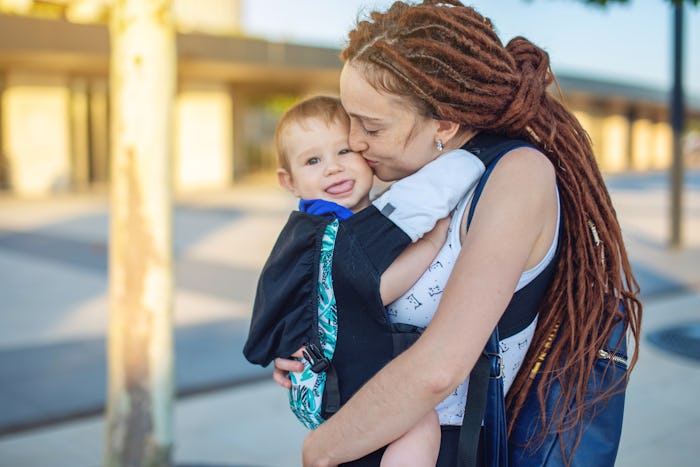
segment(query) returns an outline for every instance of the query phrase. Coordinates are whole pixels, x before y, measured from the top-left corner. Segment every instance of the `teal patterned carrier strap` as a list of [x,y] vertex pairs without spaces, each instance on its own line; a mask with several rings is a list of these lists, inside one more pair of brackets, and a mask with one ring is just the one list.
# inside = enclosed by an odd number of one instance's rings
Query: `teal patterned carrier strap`
[[[319,339],[324,355],[329,362],[332,358],[335,350],[337,337],[337,311],[331,273],[334,248],[338,229],[339,221],[336,219],[326,227],[323,235],[319,266],[318,295],[318,327]],[[306,428],[313,429],[320,425],[324,420],[321,415],[322,409],[322,401],[327,375],[325,371],[317,373],[312,370],[312,366],[306,359],[302,359],[305,369],[301,372],[291,372],[289,376],[292,384],[289,394],[289,402],[292,411]]]

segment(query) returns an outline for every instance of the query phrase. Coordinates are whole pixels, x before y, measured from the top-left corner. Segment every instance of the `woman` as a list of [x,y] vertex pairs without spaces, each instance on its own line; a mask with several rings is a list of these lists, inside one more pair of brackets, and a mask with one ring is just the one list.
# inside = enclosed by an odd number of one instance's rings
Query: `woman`
[[[515,38],[504,48],[487,19],[456,1],[426,1],[416,6],[396,1],[386,13],[375,12],[350,33],[340,83],[342,103],[351,118],[350,148],[361,153],[381,180],[397,180],[416,171],[432,158],[407,158],[403,154],[425,154],[432,145],[434,158],[441,150],[458,149],[480,134],[491,133],[524,140],[534,146],[513,149],[498,162],[477,204],[468,232],[464,214],[458,218],[459,237],[454,265],[428,328],[417,342],[373,377],[337,414],[306,437],[303,450],[304,465],[334,465],[359,458],[390,443],[462,385],[514,295],[514,291],[552,265],[557,271],[540,302],[516,312],[528,314],[534,306],[538,315],[517,332],[527,337],[526,352],[512,366],[532,369],[554,326],[559,325],[558,336],[541,368],[541,399],[553,378],[558,378],[567,398],[583,395],[597,351],[621,318],[636,342],[639,336],[641,304],[614,211],[585,131],[569,111],[545,91],[554,80],[546,53],[524,38]],[[528,371],[518,371],[507,395],[508,421],[513,424],[532,384]],[[439,465],[455,465],[458,426],[444,425]],[[286,386],[286,371],[298,369],[298,363],[278,358],[274,378]],[[562,410],[547,414],[549,421],[561,429]],[[585,407],[580,404],[570,416],[580,421]]]

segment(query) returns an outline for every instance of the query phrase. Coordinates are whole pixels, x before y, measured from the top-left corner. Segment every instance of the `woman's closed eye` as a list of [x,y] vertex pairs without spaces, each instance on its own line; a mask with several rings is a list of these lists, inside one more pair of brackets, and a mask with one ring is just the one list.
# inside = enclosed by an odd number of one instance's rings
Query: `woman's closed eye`
[[362,119],[356,116],[351,116],[350,120],[351,122],[351,133],[353,128],[356,124],[361,131],[365,134],[369,136],[375,136],[379,131],[379,129],[373,128],[367,128],[365,125],[366,122]]

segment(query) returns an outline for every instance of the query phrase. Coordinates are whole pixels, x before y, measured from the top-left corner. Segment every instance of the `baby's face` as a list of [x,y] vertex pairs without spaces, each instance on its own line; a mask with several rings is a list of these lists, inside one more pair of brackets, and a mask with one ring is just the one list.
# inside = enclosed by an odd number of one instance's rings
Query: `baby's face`
[[348,143],[348,126],[342,122],[334,122],[329,125],[317,119],[308,119],[301,124],[293,123],[285,130],[284,134],[291,173],[288,187],[297,197],[305,199],[321,199],[337,203],[353,211],[357,211],[369,205],[369,194],[373,180],[373,172],[361,155],[350,150]]

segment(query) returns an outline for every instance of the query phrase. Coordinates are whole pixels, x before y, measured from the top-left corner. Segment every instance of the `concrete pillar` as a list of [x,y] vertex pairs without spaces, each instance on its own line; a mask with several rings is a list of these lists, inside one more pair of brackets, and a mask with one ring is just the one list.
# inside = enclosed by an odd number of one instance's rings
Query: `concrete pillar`
[[69,86],[70,92],[69,110],[70,114],[69,122],[70,126],[70,136],[71,174],[72,184],[75,189],[86,189],[90,181],[90,134],[88,80],[85,78],[72,78]]
[[174,168],[174,183],[176,192],[182,193],[195,190],[225,188],[231,184],[232,176],[232,141],[231,128],[233,127],[232,106],[228,88],[225,84],[202,84],[190,83],[182,85],[176,99],[174,142],[175,163]]
[[672,136],[671,128],[669,124],[666,120],[659,120],[654,126],[654,137],[652,167],[657,170],[669,168],[671,164]]
[[649,118],[637,118],[632,124],[632,168],[637,171],[645,171],[653,168],[654,146],[654,125]]
[[109,112],[109,87],[106,79],[98,78],[93,78],[90,83],[89,98],[89,111],[90,129],[89,133],[90,153],[90,181],[92,186],[103,186],[108,184],[110,177],[110,136],[109,127],[110,123]]
[[601,150],[602,152],[601,137],[601,118],[593,108],[584,110],[580,109],[573,112],[575,117],[577,118],[590,137],[593,151],[597,161],[602,171],[602,157]]
[[248,92],[234,86],[230,88],[230,97],[232,104],[232,124],[231,128],[232,140],[232,152],[231,156],[232,164],[232,175],[234,183],[248,173],[249,168],[246,139],[248,133],[246,129],[247,125],[247,120],[246,116],[249,110],[249,103],[250,97]]
[[4,101],[3,96],[4,90],[6,83],[6,77],[4,73],[0,73],[0,189],[6,189],[10,187],[9,178],[10,177],[9,170],[9,163],[5,146],[5,127],[3,123],[3,118],[5,115],[3,109],[3,105]]
[[70,184],[71,174],[69,111],[70,94],[67,80],[64,76],[45,73],[38,74],[29,72],[14,71],[6,73],[6,83],[2,98],[2,130],[11,186],[16,194],[30,196],[34,196],[67,190]]
[[601,138],[601,147],[600,156],[601,170],[614,173],[628,169],[629,122],[627,116],[622,113],[612,113],[602,119]]
[[594,118],[590,113],[583,110],[576,110],[572,112],[581,125],[592,139],[594,135]]

